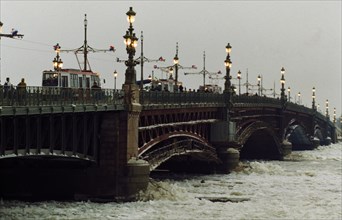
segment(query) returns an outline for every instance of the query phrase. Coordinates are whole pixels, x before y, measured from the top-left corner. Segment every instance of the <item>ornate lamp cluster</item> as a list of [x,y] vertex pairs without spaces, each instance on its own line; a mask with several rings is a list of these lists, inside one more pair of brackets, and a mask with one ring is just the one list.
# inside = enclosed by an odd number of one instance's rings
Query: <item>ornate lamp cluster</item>
[[230,44],[228,43],[226,47],[226,54],[227,52],[226,60],[224,61],[226,68],[225,85],[224,92],[225,90],[225,92],[230,94],[232,92],[231,89],[231,80],[230,71],[232,64],[231,59],[230,61],[230,56],[231,50],[232,48]]
[[56,71],[60,71],[62,69],[63,63],[59,55],[60,54],[60,50],[61,48],[58,42],[54,47],[55,53],[56,51],[56,56],[53,60],[53,64],[54,68]]
[[284,79],[285,70],[283,66],[281,69],[281,81],[280,79],[281,87],[281,101],[284,103],[286,101],[285,94],[285,77]]
[[124,36],[123,35],[125,46],[126,44],[126,50],[128,54],[128,60],[125,61],[125,64],[127,67],[125,75],[126,75],[125,80],[125,84],[135,84],[136,82],[136,73],[134,68],[139,62],[134,60],[134,57],[138,43],[138,39],[133,31],[134,31],[133,25],[132,25],[135,20],[135,15],[137,14],[133,11],[132,7],[130,7],[128,12],[126,13],[128,22],[129,22],[129,26],[128,30]]
[[315,110],[316,110],[316,106],[315,101],[316,98],[315,93],[315,87],[313,87],[312,92],[312,109]]

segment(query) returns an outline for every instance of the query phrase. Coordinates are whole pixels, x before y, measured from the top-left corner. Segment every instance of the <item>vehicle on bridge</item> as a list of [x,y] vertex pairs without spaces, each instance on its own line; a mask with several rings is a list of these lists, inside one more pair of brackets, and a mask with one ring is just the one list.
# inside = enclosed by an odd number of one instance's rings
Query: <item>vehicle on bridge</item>
[[222,93],[222,87],[221,87],[216,84],[206,84],[205,86],[201,85],[203,86],[199,86],[199,91],[202,92],[220,93]]
[[42,76],[42,86],[45,87],[51,87],[74,88],[91,88],[96,82],[97,86],[101,86],[101,81],[98,73],[92,72],[91,70],[69,69],[62,69],[58,71],[54,70],[47,70],[43,71]]

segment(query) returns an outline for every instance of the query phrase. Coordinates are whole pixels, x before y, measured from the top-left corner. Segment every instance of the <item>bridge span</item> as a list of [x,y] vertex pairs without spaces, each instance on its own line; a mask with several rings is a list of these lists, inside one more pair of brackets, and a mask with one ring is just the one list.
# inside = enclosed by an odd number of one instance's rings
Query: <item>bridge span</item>
[[[281,160],[293,150],[309,150],[321,145],[326,145],[337,141],[335,125],[327,117],[313,109],[278,99],[256,96],[231,96],[231,102],[227,102],[227,94],[171,92],[152,92],[140,91],[133,84],[129,88],[124,85],[122,90],[78,90],[55,88],[28,87],[24,93],[13,92],[5,95],[0,89],[0,176],[0,197],[55,198],[71,197],[81,199],[92,198],[126,200],[132,199],[140,189],[144,189],[147,185],[150,172],[156,169],[165,169],[177,172],[200,172],[211,173],[216,172],[229,173],[242,160],[258,159]],[[132,91],[138,91],[132,95]]]

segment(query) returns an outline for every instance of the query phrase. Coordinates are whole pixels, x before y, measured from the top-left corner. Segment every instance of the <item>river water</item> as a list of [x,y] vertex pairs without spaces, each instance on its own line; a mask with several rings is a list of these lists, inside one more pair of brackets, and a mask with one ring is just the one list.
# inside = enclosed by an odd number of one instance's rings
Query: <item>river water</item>
[[[342,219],[342,144],[338,143],[330,146],[322,146],[312,151],[300,151],[294,152],[283,161],[247,161],[241,162],[238,169],[232,173],[225,175],[203,175],[191,176],[187,175],[169,176],[160,180],[152,179],[147,191],[140,195],[141,201],[126,203],[62,202],[38,202],[34,203],[0,200],[0,219],[197,219],[313,219],[329,219],[338,220]],[[211,199],[216,198],[219,202]]]

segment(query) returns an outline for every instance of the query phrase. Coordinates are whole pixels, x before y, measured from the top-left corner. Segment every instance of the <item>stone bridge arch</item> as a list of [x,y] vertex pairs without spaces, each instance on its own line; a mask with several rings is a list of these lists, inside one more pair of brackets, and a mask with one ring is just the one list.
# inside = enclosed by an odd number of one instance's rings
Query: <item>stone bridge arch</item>
[[238,128],[237,135],[237,140],[240,146],[240,159],[282,159],[284,155],[281,145],[281,142],[276,133],[274,128],[269,124],[263,121],[257,120],[251,120],[247,121]]
[[283,140],[290,142],[292,145],[292,150],[307,150],[315,148],[316,146],[313,142],[313,135],[312,137],[313,132],[310,132],[303,122],[302,124],[300,120],[293,118],[287,123],[287,124],[285,128],[284,129],[283,134],[282,136]]
[[216,149],[209,144],[205,139],[191,132],[182,132],[178,131],[162,135],[155,139],[154,139],[147,143],[139,149],[139,157],[149,162],[150,166],[150,171],[154,170],[158,167],[165,169],[176,171],[205,172],[209,172],[210,168],[215,166],[221,162],[217,154]]

